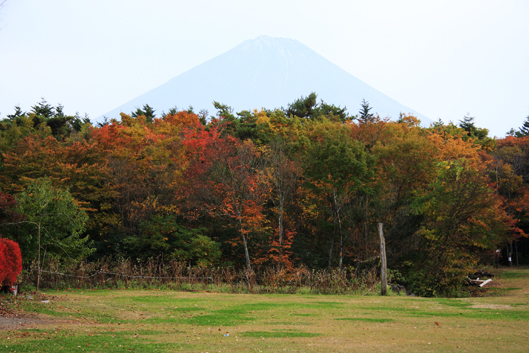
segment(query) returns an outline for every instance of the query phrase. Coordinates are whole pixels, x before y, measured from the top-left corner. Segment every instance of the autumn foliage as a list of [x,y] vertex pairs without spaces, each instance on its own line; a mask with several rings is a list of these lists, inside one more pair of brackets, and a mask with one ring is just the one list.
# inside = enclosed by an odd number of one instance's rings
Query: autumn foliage
[[22,256],[20,250],[20,248],[17,243],[8,239],[0,238],[0,284],[9,286],[14,284],[22,270]]
[[[460,125],[436,123],[428,128],[421,126],[415,117],[402,115],[397,122],[374,116],[365,101],[358,116],[348,116],[343,109],[325,104],[305,115],[306,102],[299,100],[284,110],[243,111],[235,116],[227,106],[217,103],[218,114],[207,121],[204,114],[198,115],[189,110],[175,111],[156,117],[151,107],[103,124],[92,125],[72,118],[59,127],[34,112],[0,121],[1,189],[17,197],[34,181],[46,175],[55,188],[68,190],[89,217],[84,234],[96,251],[91,257],[94,261],[108,255],[142,261],[154,258],[184,262],[191,266],[243,268],[250,273],[272,268],[286,280],[300,269],[359,270],[377,264],[380,249],[376,225],[383,222],[390,269],[399,271],[406,285],[422,295],[455,293],[460,289],[467,272],[485,261],[490,263],[494,249],[503,248],[510,254],[529,231],[529,137],[509,137],[497,140],[488,137],[485,129],[476,128],[467,120]],[[12,239],[24,238],[21,244],[33,242],[15,226],[4,226],[3,234]],[[3,223],[16,223],[15,215],[0,208]],[[0,192],[6,206],[15,204],[14,198]]]

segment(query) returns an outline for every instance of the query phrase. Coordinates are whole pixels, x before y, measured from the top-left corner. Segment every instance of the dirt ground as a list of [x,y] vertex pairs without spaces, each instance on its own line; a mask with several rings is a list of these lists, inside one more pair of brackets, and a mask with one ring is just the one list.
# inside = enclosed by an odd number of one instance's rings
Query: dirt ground
[[[54,318],[46,318],[41,315],[38,316],[34,314],[25,312],[17,309],[17,297],[12,297],[8,296],[0,298],[0,330],[9,330],[35,328],[44,325],[48,325],[62,323],[69,323],[69,320],[61,320]],[[46,300],[46,298],[37,296],[37,299]]]
[[27,315],[21,316],[22,315],[10,316],[6,316],[2,315],[0,318],[0,330],[12,330],[26,328],[35,328],[41,325],[45,325],[52,324],[54,320],[47,320]]

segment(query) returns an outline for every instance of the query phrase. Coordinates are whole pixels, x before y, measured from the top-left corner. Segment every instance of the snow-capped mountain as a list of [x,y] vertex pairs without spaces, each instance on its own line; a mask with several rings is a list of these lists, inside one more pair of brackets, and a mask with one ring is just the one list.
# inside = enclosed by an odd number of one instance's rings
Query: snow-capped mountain
[[343,70],[298,41],[289,39],[260,36],[255,39],[246,41],[226,52],[173,78],[166,83],[141,95],[105,114],[108,118],[118,118],[120,112],[129,113],[148,104],[156,110],[157,115],[175,106],[181,109],[186,109],[191,105],[196,112],[202,109],[214,110],[212,102],[217,101],[232,107],[234,112],[264,108],[271,109],[284,107],[302,96],[306,96],[315,91],[319,100],[323,99],[327,103],[347,108],[351,114],[357,114],[363,98],[370,103],[373,113],[377,113],[382,117],[398,118],[399,113],[410,113],[418,117],[424,125],[429,125],[430,120],[412,109],[404,106]]

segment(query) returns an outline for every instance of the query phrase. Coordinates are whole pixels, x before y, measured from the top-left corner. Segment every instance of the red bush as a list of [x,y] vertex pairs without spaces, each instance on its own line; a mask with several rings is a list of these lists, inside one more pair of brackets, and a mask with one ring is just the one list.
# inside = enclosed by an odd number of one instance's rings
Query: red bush
[[21,273],[22,269],[22,258],[19,245],[15,242],[8,239],[0,238],[0,285],[12,285],[16,282],[17,276]]

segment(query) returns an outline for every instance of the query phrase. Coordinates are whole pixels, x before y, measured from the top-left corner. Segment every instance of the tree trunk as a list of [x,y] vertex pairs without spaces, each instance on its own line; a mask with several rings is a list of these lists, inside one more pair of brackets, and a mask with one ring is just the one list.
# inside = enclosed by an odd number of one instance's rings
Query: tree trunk
[[241,234],[242,236],[244,247],[246,261],[247,269],[250,270],[251,270],[251,265],[249,253],[247,243],[246,235],[242,234]]
[[328,268],[331,269],[332,261],[333,248],[334,246],[336,231],[336,218],[335,207],[331,207],[332,212],[333,216],[333,232],[330,247],[329,253]]
[[247,268],[250,272],[251,270],[251,263],[248,248],[247,242],[247,238],[243,231],[241,219],[239,216],[239,232],[241,236],[243,241],[243,245],[244,249],[246,262]]
[[279,243],[279,264],[281,268],[282,266],[282,242],[284,234],[283,219],[283,208],[284,208],[282,199],[281,201],[280,199],[279,216],[279,222],[278,227],[279,227],[278,231]]
[[496,269],[499,269],[499,256],[498,249],[495,253],[496,265]]
[[36,292],[38,292],[39,291],[40,279],[41,272],[40,263],[41,243],[41,226],[39,222],[38,227],[38,255],[37,272],[38,270],[37,277],[37,281]]
[[519,266],[518,253],[517,245],[517,241],[514,242],[516,254],[516,262],[517,266]]
[[492,262],[492,267],[495,267],[496,259],[496,252],[493,253]]
[[335,237],[335,229],[333,229],[333,233],[332,237],[329,251],[328,268],[331,269],[332,261],[333,245],[334,245]]
[[382,223],[378,223],[378,229],[380,237],[380,244],[381,248],[380,252],[381,266],[381,295],[384,295],[383,296],[387,294],[387,280],[386,276],[387,268],[386,258],[385,241],[383,233],[383,225]]
[[341,225],[340,210],[338,207],[336,197],[336,192],[334,188],[333,190],[334,204],[335,205],[337,220],[338,218],[338,225],[340,237],[340,243],[339,264],[339,268],[340,272],[342,270],[343,260],[343,245],[344,241],[343,236],[342,229]]

